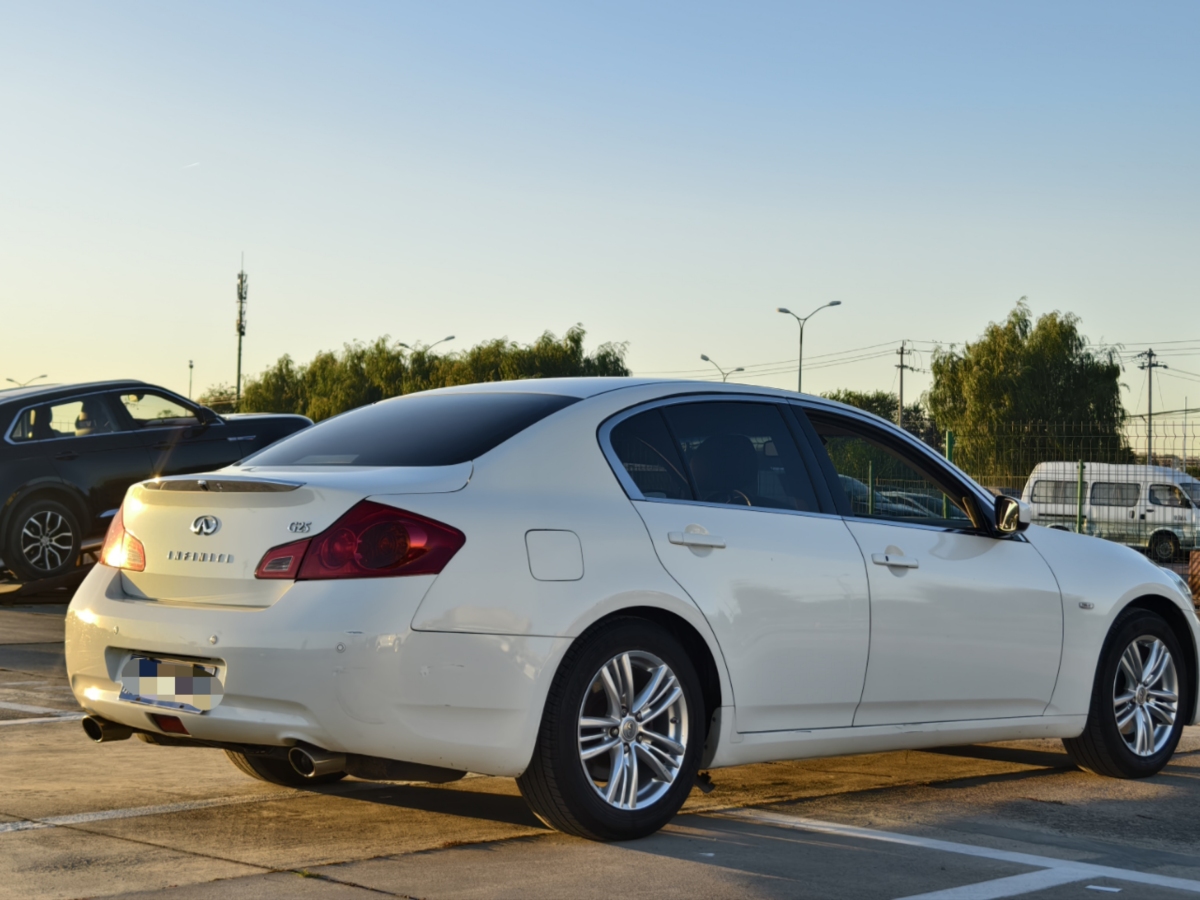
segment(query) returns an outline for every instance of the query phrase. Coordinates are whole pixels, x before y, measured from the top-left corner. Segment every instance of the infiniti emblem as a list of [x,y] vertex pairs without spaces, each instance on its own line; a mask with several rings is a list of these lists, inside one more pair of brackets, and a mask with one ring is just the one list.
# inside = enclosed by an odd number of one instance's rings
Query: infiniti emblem
[[211,515],[204,515],[196,518],[190,527],[191,533],[201,536],[210,536],[214,534],[219,530],[220,524],[219,520],[215,517]]

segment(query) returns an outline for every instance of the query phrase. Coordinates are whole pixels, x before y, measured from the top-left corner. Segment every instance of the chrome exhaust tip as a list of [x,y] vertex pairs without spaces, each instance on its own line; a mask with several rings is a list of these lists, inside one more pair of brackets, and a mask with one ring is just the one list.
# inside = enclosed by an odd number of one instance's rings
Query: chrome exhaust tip
[[81,723],[87,737],[97,743],[102,743],[129,739],[135,733],[132,728],[94,716],[86,716]]
[[296,772],[306,778],[315,778],[324,775],[345,772],[347,760],[345,754],[333,753],[315,748],[296,746],[290,749],[288,753],[288,761]]

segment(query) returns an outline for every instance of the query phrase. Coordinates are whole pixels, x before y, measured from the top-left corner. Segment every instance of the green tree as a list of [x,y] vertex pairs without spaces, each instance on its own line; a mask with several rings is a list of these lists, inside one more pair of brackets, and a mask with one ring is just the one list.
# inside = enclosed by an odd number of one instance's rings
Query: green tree
[[404,349],[385,336],[369,344],[345,344],[341,352],[323,351],[306,365],[298,365],[286,354],[259,376],[248,380],[243,389],[243,411],[296,412],[318,421],[353,408],[393,396],[452,385],[518,379],[582,376],[626,376],[631,373],[624,362],[625,344],[605,343],[589,356],[584,349],[585,330],[577,324],[560,339],[548,331],[531,344],[523,345],[503,339],[485,342],[458,353],[433,354],[426,348]]
[[1120,397],[1120,366],[1115,348],[1093,347],[1079,331],[1079,317],[1052,311],[1034,320],[1023,297],[1003,323],[990,323],[981,338],[958,351],[936,351],[932,361],[933,384],[925,400],[939,428],[956,432],[955,461],[980,479],[1023,479],[1037,462],[1048,460],[1131,461],[1132,455],[1121,433],[1125,416]]
[[[894,393],[879,391],[867,392],[841,389],[822,395],[828,399],[855,407],[874,414],[895,423],[899,406],[899,397]],[[938,430],[921,401],[918,401],[904,406],[904,429],[932,446],[940,449],[941,443]]]
[[219,414],[231,413],[236,411],[236,394],[234,386],[226,383],[222,383],[208,388],[198,397],[197,402],[208,407]]

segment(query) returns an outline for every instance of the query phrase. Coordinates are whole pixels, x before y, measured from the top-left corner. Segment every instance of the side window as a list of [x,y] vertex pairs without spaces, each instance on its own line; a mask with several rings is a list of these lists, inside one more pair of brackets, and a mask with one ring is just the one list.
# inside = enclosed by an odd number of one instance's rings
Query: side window
[[663,416],[680,455],[694,496],[700,501],[738,506],[815,512],[819,510],[811,479],[791,432],[779,409],[772,404],[744,402],[698,402],[662,407]]
[[1096,482],[1091,488],[1090,501],[1093,506],[1124,507],[1134,507],[1137,503],[1141,487],[1137,483],[1104,482]]
[[192,410],[164,396],[149,392],[119,394],[119,400],[128,412],[136,428],[179,426],[199,424]]
[[644,496],[648,498],[680,500],[694,500],[682,462],[663,421],[660,410],[653,409],[629,418],[614,427],[610,436],[612,447],[629,476]]
[[[1032,490],[1031,499],[1033,503],[1056,504],[1078,504],[1078,482],[1073,480],[1046,480],[1042,479],[1035,482]],[[1083,485],[1085,495],[1087,491],[1087,481]],[[1093,491],[1093,503],[1095,495]]]
[[1148,492],[1149,502],[1153,505],[1171,507],[1189,507],[1190,503],[1177,485],[1151,484]]
[[32,408],[22,412],[9,435],[13,442],[27,442],[110,433],[118,430],[110,409],[101,396],[91,396]]
[[809,418],[838,475],[838,482],[848,501],[854,516],[911,522],[967,529],[972,526],[964,498],[948,492],[925,471],[919,460],[893,448],[869,427],[810,412]]

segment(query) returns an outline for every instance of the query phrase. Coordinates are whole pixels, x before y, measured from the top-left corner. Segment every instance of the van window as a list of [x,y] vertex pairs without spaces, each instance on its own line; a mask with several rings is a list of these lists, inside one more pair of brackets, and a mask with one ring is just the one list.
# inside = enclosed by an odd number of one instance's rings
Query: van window
[[447,466],[469,461],[485,453],[549,415],[578,401],[574,397],[539,393],[415,393],[357,408],[298,432],[241,461],[244,466]]
[[1177,485],[1154,484],[1150,486],[1148,494],[1149,502],[1153,505],[1171,507],[1190,507],[1190,503]]
[[1133,483],[1096,482],[1092,487],[1090,501],[1093,506],[1131,507],[1136,505],[1140,492],[1140,485]]
[[[1032,502],[1047,504],[1076,504],[1078,500],[1077,488],[1078,484],[1075,480],[1065,481],[1038,480],[1034,485],[1032,493]],[[1087,489],[1087,482],[1083,482],[1085,494]]]

